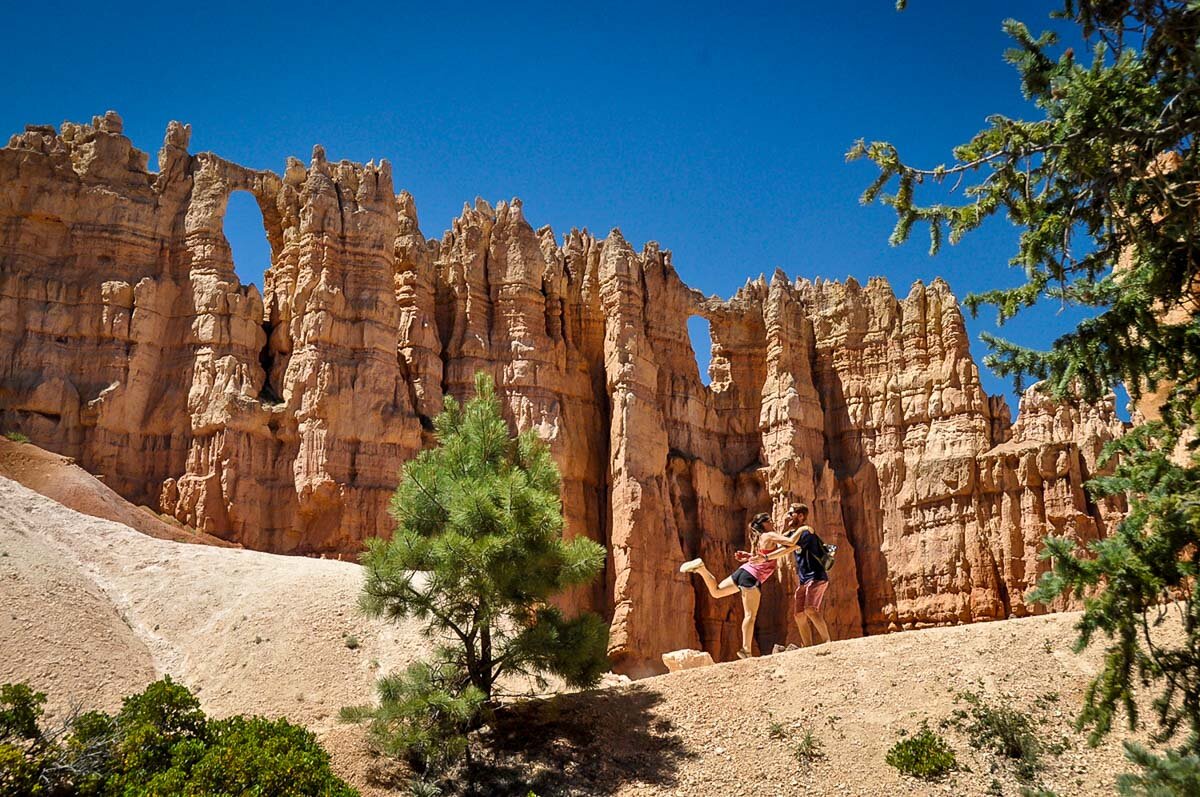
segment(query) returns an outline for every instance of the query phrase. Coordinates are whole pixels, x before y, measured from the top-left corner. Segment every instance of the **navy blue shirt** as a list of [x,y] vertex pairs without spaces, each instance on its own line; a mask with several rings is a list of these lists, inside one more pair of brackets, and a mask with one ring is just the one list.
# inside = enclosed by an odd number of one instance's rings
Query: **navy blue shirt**
[[816,535],[809,526],[803,526],[798,540],[799,546],[794,552],[795,562],[800,583],[805,584],[815,581],[827,581],[829,576],[819,560],[824,553],[823,546]]

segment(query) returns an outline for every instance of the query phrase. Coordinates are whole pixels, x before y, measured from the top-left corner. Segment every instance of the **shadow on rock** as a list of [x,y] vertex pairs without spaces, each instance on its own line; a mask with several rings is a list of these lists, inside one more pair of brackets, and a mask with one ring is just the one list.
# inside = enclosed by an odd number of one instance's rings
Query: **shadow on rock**
[[501,711],[491,729],[481,739],[481,754],[465,769],[461,784],[466,795],[515,795],[525,797],[532,791],[540,797],[559,795],[609,795],[630,782],[672,788],[677,782],[680,761],[695,757],[683,744],[669,719],[657,716],[653,710],[663,699],[657,692],[635,686],[622,689],[593,691],[516,704]]

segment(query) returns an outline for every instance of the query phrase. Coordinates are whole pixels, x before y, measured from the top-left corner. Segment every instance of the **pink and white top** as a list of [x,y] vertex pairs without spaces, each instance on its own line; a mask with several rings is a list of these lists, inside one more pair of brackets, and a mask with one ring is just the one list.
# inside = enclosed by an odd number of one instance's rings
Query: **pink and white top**
[[758,553],[765,558],[762,562],[747,562],[739,568],[749,573],[762,584],[773,575],[775,571],[777,563],[775,560],[765,559],[770,550],[768,549],[759,549]]

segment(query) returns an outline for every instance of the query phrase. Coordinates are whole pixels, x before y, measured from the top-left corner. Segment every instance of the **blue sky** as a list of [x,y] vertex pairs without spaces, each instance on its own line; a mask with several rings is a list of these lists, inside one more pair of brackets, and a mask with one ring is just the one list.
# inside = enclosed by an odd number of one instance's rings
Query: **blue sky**
[[[414,194],[425,235],[438,238],[468,199],[522,197],[530,223],[605,232],[617,225],[634,244],[653,239],[674,251],[678,271],[694,288],[727,297],[745,280],[781,267],[792,276],[835,278],[885,276],[902,296],[913,281],[944,277],[957,294],[1020,281],[1006,261],[1015,250],[1016,232],[1002,219],[932,259],[923,233],[899,249],[886,245],[893,218],[888,208],[858,206],[857,197],[875,173],[868,163],[845,164],[843,154],[857,137],[891,139],[910,160],[931,165],[949,158],[949,149],[982,127],[986,114],[1032,115],[1002,54],[1008,43],[1000,22],[1011,15],[1037,29],[1050,26],[1051,2],[911,0],[908,12],[895,13],[892,0],[839,3],[536,3],[439,4],[357,3],[56,4],[54,20],[36,3],[6,9],[7,28],[27,32],[0,51],[7,78],[0,85],[0,133],[11,134],[29,123],[85,121],[111,107],[121,113],[134,144],[155,153],[170,118],[193,124],[192,152],[211,150],[245,165],[281,171],[288,154],[307,159],[314,143],[326,145],[330,159],[390,159],[397,186]],[[267,250],[254,204],[245,196],[233,205],[227,227],[242,278],[260,283]],[[1022,343],[1045,346],[1079,317],[1048,308],[1006,325],[1003,333]],[[977,334],[994,329],[992,312],[968,322],[977,359],[985,353]],[[988,392],[1009,392],[1012,385],[988,373]]]

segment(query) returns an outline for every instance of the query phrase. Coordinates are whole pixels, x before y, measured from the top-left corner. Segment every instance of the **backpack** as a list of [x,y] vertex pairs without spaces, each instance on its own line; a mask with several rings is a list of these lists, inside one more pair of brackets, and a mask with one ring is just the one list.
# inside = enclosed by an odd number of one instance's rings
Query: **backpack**
[[[812,534],[815,539],[818,548],[823,553],[815,555],[816,562],[827,572],[833,567],[838,546],[830,544],[825,544],[818,534],[809,526],[808,531]],[[814,555],[810,547],[805,547],[805,555],[809,557],[811,562]]]

